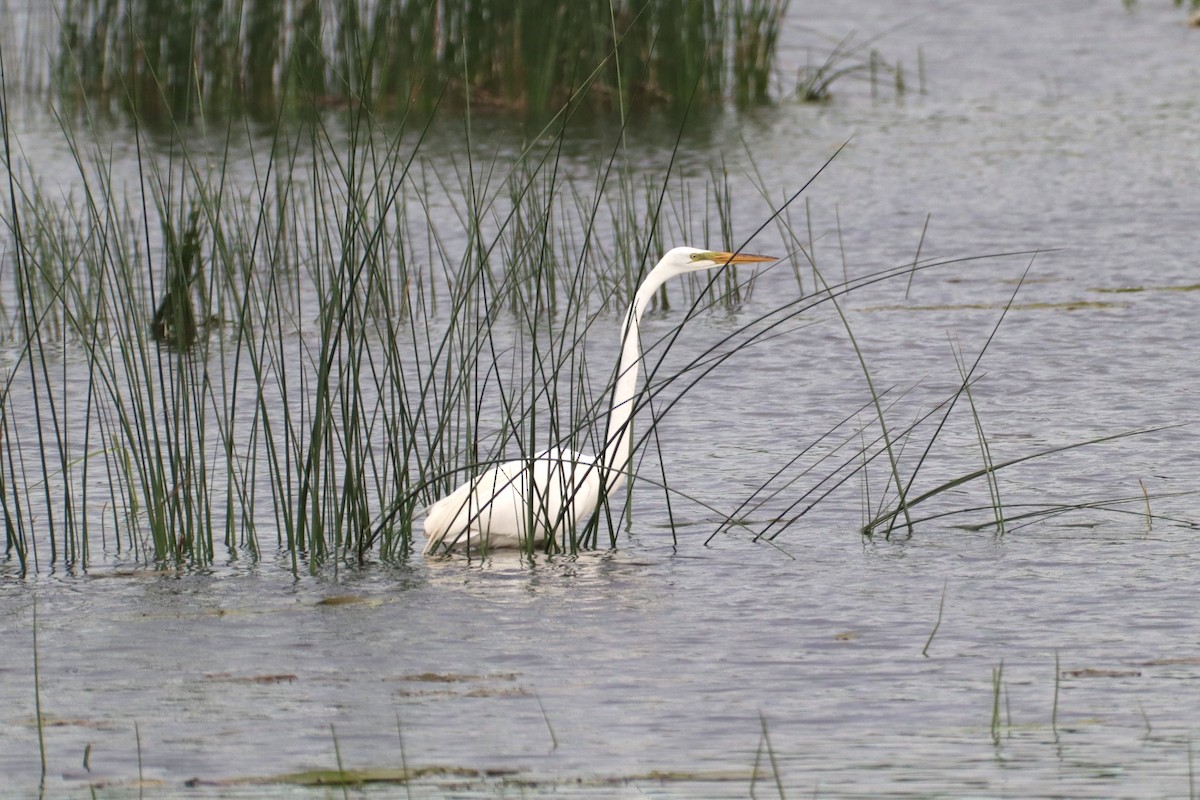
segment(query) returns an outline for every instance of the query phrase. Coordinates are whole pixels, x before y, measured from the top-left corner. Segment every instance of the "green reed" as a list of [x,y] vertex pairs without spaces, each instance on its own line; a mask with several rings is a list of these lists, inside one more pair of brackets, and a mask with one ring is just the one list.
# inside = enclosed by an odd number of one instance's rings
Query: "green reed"
[[431,110],[449,86],[453,98],[469,97],[475,107],[490,106],[544,115],[583,89],[589,106],[605,111],[649,104],[685,106],[696,90],[700,102],[710,107],[732,97],[741,105],[766,102],[785,0],[527,0],[518,4],[502,0],[375,0],[182,0],[65,0],[56,66],[60,85],[92,103],[127,105],[151,119],[183,119],[242,110],[271,116],[281,105],[299,110],[336,106]]
[[771,743],[766,716],[760,711],[760,734],[754,762],[752,769],[749,790],[751,797],[758,797],[755,790],[762,765],[764,750],[771,770],[771,776],[776,791],[781,800],[785,797],[784,786],[779,766],[777,755]]
[[[47,564],[87,565],[93,547],[148,563],[183,566],[282,550],[297,572],[341,559],[403,558],[425,506],[490,465],[551,447],[600,452],[620,313],[657,254],[681,241],[734,250],[770,224],[810,266],[816,290],[749,317],[728,335],[682,366],[666,359],[682,328],[647,343],[640,439],[654,443],[662,417],[703,379],[742,351],[797,328],[824,302],[835,307],[852,341],[849,319],[836,304],[850,292],[970,259],[911,260],[871,273],[827,283],[814,257],[811,214],[802,235],[788,214],[807,183],[772,209],[758,230],[735,237],[733,195],[723,163],[702,180],[681,178],[673,166],[683,138],[657,171],[624,163],[624,129],[614,132],[591,177],[568,176],[562,156],[576,117],[591,100],[579,93],[527,145],[502,158],[477,145],[470,105],[460,117],[465,145],[449,158],[428,144],[446,114],[378,115],[369,104],[292,118],[280,96],[266,135],[254,133],[251,120],[144,127],[138,114],[120,131],[136,148],[136,175],[114,173],[107,145],[86,113],[59,117],[76,170],[70,195],[49,193],[3,131],[7,186],[0,224],[9,235],[12,267],[0,292],[0,332],[17,350],[0,389],[0,496],[7,549],[26,571]],[[917,525],[909,510],[957,487],[1008,467],[1087,444],[1066,445],[1006,461],[993,460],[976,418],[985,467],[917,491],[917,480],[958,399],[968,395],[986,344],[951,396],[907,425],[895,426],[893,407],[904,395],[876,385],[860,352],[875,422],[860,424],[857,411],[804,447],[742,504],[718,530],[764,507],[773,515],[756,537],[771,540],[855,476],[886,460],[889,490],[868,504],[865,532]],[[679,281],[655,299],[683,323],[707,307],[738,308],[755,285],[732,269]],[[603,508],[582,531],[568,531],[548,548],[567,552],[614,542],[630,506],[627,492],[621,508]],[[989,507],[997,524],[1061,513],[1067,506],[1001,509],[997,490]],[[346,62],[344,77],[374,87],[374,61]],[[640,481],[673,495],[666,473]],[[1120,511],[1121,499],[1071,506]]]
[[[990,733],[994,747],[999,747],[1001,738],[1001,695],[1005,688],[1003,677],[1004,663],[1002,658],[997,667],[992,668],[991,680],[992,686],[992,704],[990,726]],[[1009,719],[1007,727],[1011,728],[1011,719]]]
[[47,772],[47,765],[44,728],[45,724],[45,717],[42,711],[41,696],[41,678],[38,655],[38,639],[37,598],[35,594],[32,599],[32,619],[31,623],[32,639],[32,662],[34,689],[34,702],[40,766],[40,777],[44,784]]
[[[707,541],[736,528],[752,528],[754,540],[774,541],[854,479],[863,483],[863,535],[869,537],[881,532],[887,538],[898,526],[911,536],[919,526],[987,513],[991,523],[956,522],[957,526],[970,530],[992,526],[999,536],[1023,526],[1082,511],[1146,517],[1144,493],[1058,503],[1001,501],[998,473],[1036,461],[1065,456],[1073,451],[1157,432],[1162,428],[1131,429],[1048,447],[999,461],[994,455],[970,391],[979,378],[981,363],[1011,308],[1037,252],[1018,252],[960,259],[912,261],[833,284],[825,281],[812,256],[811,243],[801,241],[792,227],[784,225],[784,234],[809,261],[821,289],[775,308],[739,329],[729,340],[697,359],[696,366],[723,359],[742,349],[775,336],[778,328],[825,303],[832,304],[862,371],[869,399],[801,448],[730,513],[710,509],[723,518]],[[895,421],[901,402],[919,383],[900,392],[896,387],[881,387],[863,353],[840,299],[880,282],[909,280],[906,271],[953,267],[983,258],[1000,259],[1014,257],[1028,259],[1024,271],[973,361],[968,363],[958,346],[953,353],[960,380],[957,386],[931,406],[909,412],[911,420],[899,425]],[[943,460],[934,453],[955,425],[953,411],[965,398],[972,429],[984,466],[921,485],[931,466]],[[983,507],[956,501],[946,507],[948,495],[982,479],[988,485],[989,503]],[[1156,514],[1151,518],[1191,526],[1188,521]],[[670,380],[687,379],[692,371],[691,364]],[[942,504],[917,517],[915,507]],[[880,480],[872,474],[880,462],[886,475]],[[869,487],[883,485],[883,492],[872,499]],[[765,523],[752,523],[756,512],[768,515]],[[777,217],[786,216],[786,206],[779,209]]]
[[[886,32],[859,42],[855,41],[855,34],[850,33],[817,59],[811,58],[797,72],[793,93],[794,97],[803,102],[819,103],[828,101],[832,98],[834,84],[850,79],[860,79],[868,81],[871,97],[876,97],[884,78],[889,79],[895,96],[900,97],[906,93],[907,87],[902,66],[899,62],[894,64],[887,62],[873,46]],[[923,57],[918,53],[918,80],[923,92],[924,82]]]
[[[711,246],[732,248],[729,224],[696,227],[692,216],[732,220],[731,193],[723,172],[704,182],[637,176],[620,165],[616,140],[595,182],[565,177],[559,165],[564,129],[548,132],[514,160],[475,161],[473,147],[452,171],[428,169],[425,127],[379,122],[363,108],[279,125],[265,141],[229,123],[220,139],[128,129],[138,153],[136,179],[114,175],[101,140],[88,141],[71,117],[62,117],[63,135],[77,167],[72,196],[50,195],[32,171],[9,160],[7,203],[0,220],[15,242],[12,285],[0,294],[0,330],[23,347],[0,396],[0,491],[8,550],[34,570],[40,560],[87,565],[90,546],[164,565],[208,564],[219,551],[253,557],[265,547],[283,548],[299,571],[342,557],[403,556],[423,506],[507,453],[532,453],[551,445],[595,447],[595,423],[607,412],[605,385],[591,383],[587,347],[593,326],[607,333],[659,246],[700,236]],[[751,289],[731,271],[722,285],[682,281],[670,291],[687,302],[737,304]],[[684,206],[647,218],[643,198],[669,196],[679,189]],[[434,198],[451,208],[455,231],[443,231],[426,204]]]

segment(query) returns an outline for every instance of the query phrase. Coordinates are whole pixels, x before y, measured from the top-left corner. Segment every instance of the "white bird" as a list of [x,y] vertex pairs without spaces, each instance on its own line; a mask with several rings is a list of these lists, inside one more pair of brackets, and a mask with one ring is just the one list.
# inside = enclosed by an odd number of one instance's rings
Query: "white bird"
[[536,547],[587,520],[603,498],[609,497],[624,484],[632,456],[632,417],[641,357],[639,326],[641,315],[660,286],[674,276],[731,264],[775,261],[773,257],[678,247],[667,252],[640,285],[626,315],[621,334],[622,348],[601,458],[554,448],[527,459],[509,461],[492,467],[427,508],[423,529],[427,538],[424,554],[431,554],[440,548],[482,552],[495,548]]

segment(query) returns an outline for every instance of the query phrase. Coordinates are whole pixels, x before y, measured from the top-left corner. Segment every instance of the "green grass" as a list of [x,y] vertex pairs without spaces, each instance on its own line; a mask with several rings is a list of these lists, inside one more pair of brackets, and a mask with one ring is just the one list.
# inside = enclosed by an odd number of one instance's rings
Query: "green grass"
[[731,100],[746,106],[767,101],[779,30],[788,0],[530,0],[517,4],[502,0],[400,0],[316,2],[312,0],[182,0],[65,0],[57,60],[59,81],[76,100],[132,108],[151,120],[182,120],[242,111],[270,118],[281,105],[296,110],[360,107],[383,110],[433,109],[447,89],[456,104],[466,98],[474,105],[545,115],[579,93],[590,108],[608,112],[652,105],[686,106],[695,90],[700,103],[711,108]]
[[[992,668],[992,703],[990,729],[990,733],[994,746],[1000,746],[1002,721],[1001,712],[1001,698],[1005,685],[1003,681],[1004,664],[1002,659],[997,667]],[[1011,728],[1011,720],[1008,720],[1008,727]]]
[[[835,84],[851,79],[865,80],[869,85],[871,97],[876,97],[888,82],[895,97],[901,97],[907,93],[907,84],[903,67],[898,61],[894,64],[887,62],[873,46],[886,32],[858,42],[853,32],[839,40],[826,52],[816,57],[809,53],[806,63],[797,72],[793,96],[802,102],[819,103],[830,101],[833,97]],[[923,60],[919,57],[918,79],[922,94],[924,89]]]
[[[612,66],[626,76],[637,64],[688,97],[691,120],[707,115],[703,88],[739,58],[765,62],[784,3],[737,5],[744,29],[767,37],[739,57],[710,53],[671,78],[621,51],[641,33],[612,6],[601,59],[579,78],[549,122],[508,152],[479,135],[478,95],[441,88],[425,101],[404,95],[385,116],[374,102],[295,117],[285,88],[304,81],[281,71],[284,57],[263,45],[277,83],[238,82],[264,99],[255,117],[202,114],[213,82],[194,73],[183,106],[147,53],[129,62],[105,50],[101,62],[149,70],[155,85],[138,90],[135,75],[105,78],[136,113],[114,129],[91,102],[59,113],[62,136],[75,166],[70,194],[48,191],[7,128],[11,100],[0,82],[5,182],[0,222],[10,241],[0,301],[0,336],[14,355],[0,388],[0,503],[7,551],[24,574],[51,565],[88,566],[98,545],[105,556],[170,569],[283,552],[297,572],[344,560],[405,559],[425,506],[494,463],[554,447],[599,452],[620,315],[645,272],[668,246],[682,242],[736,250],[769,228],[777,232],[796,274],[798,296],[765,306],[686,364],[667,358],[688,320],[710,309],[748,309],[756,282],[732,269],[679,281],[656,300],[678,325],[646,347],[646,389],[638,398],[640,443],[657,448],[659,422],[701,381],[740,353],[808,324],[823,303],[837,314],[858,357],[873,422],[854,412],[796,452],[732,513],[712,509],[721,533],[771,509],[756,538],[771,541],[856,477],[863,481],[863,530],[871,535],[978,509],[939,506],[919,519],[911,511],[979,478],[989,482],[991,516],[998,530],[1076,509],[1125,512],[1125,498],[1050,506],[1002,505],[996,472],[1121,434],[1005,459],[994,457],[970,392],[984,353],[1017,296],[1015,291],[973,363],[958,354],[959,388],[936,406],[897,426],[905,394],[877,384],[843,306],[846,297],[884,281],[910,282],[918,271],[957,268],[970,260],[910,258],[891,268],[852,276],[843,253],[838,284],[818,264],[807,196],[803,222],[791,215],[808,182],[777,203],[762,184],[758,230],[738,230],[728,167],[715,162],[707,176],[683,178],[677,168],[686,117],[670,153],[652,169],[626,160],[625,124],[607,129],[588,178],[567,171],[564,153],[596,93],[581,90]],[[920,481],[959,400],[966,399],[984,467],[929,486]],[[113,48],[144,40],[145,9],[117,23],[96,17],[132,7],[81,3],[67,17]],[[630,514],[628,496],[548,548],[568,552],[615,543]],[[378,97],[383,51],[324,51],[318,62]],[[703,33],[711,3],[675,8],[676,19],[665,3],[639,12],[677,37]],[[372,25],[399,24],[386,3],[367,21],[343,3],[338,26],[357,26],[354,41],[380,41]],[[73,87],[104,105],[104,93],[79,77],[89,72],[82,39],[72,46]],[[137,173],[116,169],[104,131],[127,133]],[[636,477],[663,492],[674,531],[676,493],[665,469]],[[270,29],[281,5],[249,4],[245,30]],[[190,47],[239,36],[218,26],[194,28]],[[451,156],[429,144],[450,127],[464,144]],[[185,37],[171,33],[183,13],[155,38],[162,58]],[[432,105],[460,95],[464,105],[451,114],[424,113]],[[219,53],[179,67],[184,72],[220,62]],[[297,6],[292,37],[309,22]],[[867,475],[883,462],[884,480]],[[310,64],[294,52],[287,65]],[[564,96],[547,89],[547,105]]]
[[32,639],[32,659],[34,690],[34,700],[37,736],[40,765],[40,778],[44,785],[47,772],[47,764],[45,743],[44,720],[41,699],[41,676],[39,667],[37,639],[38,635],[37,600],[36,594],[32,600],[32,619],[31,623]]
[[[723,169],[700,181],[679,179],[670,160],[656,177],[623,166],[619,131],[593,183],[565,176],[560,160],[573,109],[565,109],[558,122],[513,159],[477,160],[468,116],[466,157],[451,172],[430,170],[424,157],[431,128],[384,125],[368,112],[278,125],[268,141],[227,123],[221,139],[198,139],[183,130],[164,140],[133,128],[140,174],[130,190],[121,185],[98,148],[62,117],[63,132],[77,160],[78,195],[52,199],[32,173],[11,169],[4,224],[15,236],[14,290],[0,309],[0,325],[22,346],[0,404],[0,424],[7,428],[0,473],[7,546],[26,571],[48,564],[87,565],[97,542],[106,554],[166,569],[282,551],[299,572],[344,559],[405,558],[424,507],[493,462],[555,446],[597,453],[612,367],[589,360],[613,349],[619,311],[666,242],[695,241],[734,250],[732,194]],[[706,376],[749,346],[769,342],[821,302],[889,277],[909,277],[911,265],[777,305],[682,366],[665,359],[682,328],[646,345],[648,372],[638,432],[653,443],[662,417]],[[705,280],[682,281],[657,300],[682,323],[711,307],[737,308],[753,295],[754,282],[730,269]],[[610,508],[551,548],[567,551],[615,544],[627,511]],[[801,194],[798,190],[762,224],[772,225]],[[36,426],[18,423],[32,405]]]
[[785,798],[784,786],[776,753],[771,743],[766,716],[759,712],[761,732],[758,747],[756,751],[752,777],[749,790],[751,797],[757,797],[756,790],[756,783],[761,771],[765,771],[762,766],[764,751],[770,767],[771,778],[779,798]]
[[[721,521],[707,542],[720,534],[748,528],[756,541],[772,542],[856,479],[862,484],[863,536],[890,538],[895,531],[911,537],[918,528],[934,523],[974,530],[989,526],[999,535],[1068,514],[1097,513],[1120,517],[1138,514],[1148,525],[1157,520],[1192,528],[1192,521],[1152,514],[1144,491],[1136,495],[1111,495],[1055,502],[1001,499],[1000,475],[1037,461],[1062,459],[1074,451],[1158,432],[1162,428],[1135,428],[1056,445],[1000,459],[986,435],[982,414],[973,400],[972,388],[980,379],[981,365],[1008,313],[1019,307],[1015,301],[1038,252],[995,254],[989,258],[1024,257],[1028,262],[1008,302],[995,306],[998,318],[970,364],[958,343],[950,343],[959,375],[957,387],[930,407],[911,409],[902,403],[919,382],[902,391],[879,385],[874,369],[859,346],[841,299],[874,283],[911,278],[902,265],[835,284],[826,283],[810,244],[801,240],[790,224],[783,229],[806,260],[819,290],[796,301],[809,311],[828,301],[845,332],[861,370],[868,399],[797,452]],[[928,483],[924,477],[947,456],[943,448],[947,434],[958,425],[955,411],[963,400],[983,466]],[[988,505],[978,505],[953,496],[964,492],[979,480],[987,485]],[[923,270],[963,264],[963,260],[927,260],[908,263],[908,269]],[[972,519],[985,512],[991,523],[979,524]],[[895,420],[901,411],[911,420],[899,425]],[[789,305],[784,315],[790,320],[794,306]],[[780,498],[789,501],[780,511]],[[869,410],[871,419],[860,418]]]
[[[21,348],[0,403],[0,424],[6,427],[0,483],[8,549],[28,571],[43,562],[85,566],[96,542],[109,554],[165,567],[210,563],[218,552],[249,558],[280,548],[300,571],[340,558],[404,557],[415,521],[426,504],[505,454],[533,453],[555,443],[590,450],[607,405],[606,387],[586,358],[593,331],[607,343],[628,297],[665,242],[696,241],[733,249],[731,195],[724,170],[706,180],[682,180],[669,161],[658,176],[622,165],[619,131],[594,182],[566,177],[559,164],[575,105],[514,158],[478,157],[469,115],[462,118],[468,147],[452,171],[429,169],[426,140],[432,122],[384,124],[366,110],[277,124],[267,139],[230,120],[209,134],[182,127],[166,135],[132,126],[138,173],[132,184],[114,173],[100,143],[70,116],[60,116],[64,138],[76,162],[76,193],[66,197],[49,194],[6,136],[7,200],[0,222],[12,234],[14,266],[0,312],[0,326]],[[658,301],[736,307],[752,294],[753,284],[729,269],[717,282],[681,281]],[[18,424],[32,404],[36,426]]]

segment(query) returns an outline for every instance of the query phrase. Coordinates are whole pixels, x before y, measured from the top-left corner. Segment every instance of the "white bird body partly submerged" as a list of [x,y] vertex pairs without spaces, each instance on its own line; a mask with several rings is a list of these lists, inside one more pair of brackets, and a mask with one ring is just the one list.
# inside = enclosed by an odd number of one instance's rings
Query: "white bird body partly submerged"
[[632,454],[632,420],[641,356],[639,325],[642,313],[659,287],[672,277],[689,272],[719,267],[732,263],[774,262],[774,257],[677,247],[665,254],[636,291],[622,327],[622,349],[601,458],[557,449],[546,450],[529,459],[507,461],[491,468],[428,507],[423,528],[427,539],[424,551],[427,555],[441,548],[477,553],[496,548],[535,547],[586,522],[604,497],[610,497],[625,481]]
[[497,548],[524,547],[533,532],[531,545],[538,546],[549,536],[557,535],[583,523],[598,505],[601,493],[600,472],[594,456],[553,449],[538,454],[527,461],[513,460],[494,466],[432,505],[427,511],[424,527],[427,536],[426,553],[433,552],[441,544],[471,552]]

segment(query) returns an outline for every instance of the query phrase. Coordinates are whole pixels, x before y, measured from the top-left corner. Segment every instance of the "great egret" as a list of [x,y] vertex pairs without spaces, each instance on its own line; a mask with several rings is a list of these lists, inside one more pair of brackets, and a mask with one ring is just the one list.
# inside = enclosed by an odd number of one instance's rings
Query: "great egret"
[[425,555],[444,549],[488,550],[493,548],[534,547],[586,520],[596,509],[602,497],[608,497],[624,484],[632,455],[632,417],[641,357],[638,322],[658,287],[674,276],[731,264],[775,261],[773,257],[678,247],[667,252],[640,285],[626,315],[621,334],[622,348],[601,458],[559,449],[546,450],[529,459],[508,461],[491,468],[428,507],[423,529],[427,538]]

